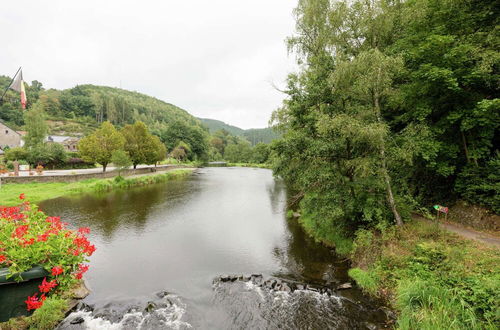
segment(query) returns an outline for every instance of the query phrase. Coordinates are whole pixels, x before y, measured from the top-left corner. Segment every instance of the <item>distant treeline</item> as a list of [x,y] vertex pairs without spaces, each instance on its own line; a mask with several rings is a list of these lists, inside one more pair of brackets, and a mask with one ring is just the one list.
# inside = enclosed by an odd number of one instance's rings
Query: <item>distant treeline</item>
[[246,130],[230,125],[218,120],[202,118],[198,118],[209,130],[212,134],[213,133],[219,130],[224,130],[235,136],[240,136],[246,138],[253,146],[259,143],[270,143],[274,140],[279,138],[280,134],[272,128],[260,128],[246,129]]

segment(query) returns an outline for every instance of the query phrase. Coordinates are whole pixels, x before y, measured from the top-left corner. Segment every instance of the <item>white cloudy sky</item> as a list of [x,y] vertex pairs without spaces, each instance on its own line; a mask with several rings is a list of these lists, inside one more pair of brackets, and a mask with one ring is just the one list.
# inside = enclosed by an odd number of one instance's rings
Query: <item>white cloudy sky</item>
[[283,95],[271,86],[283,86],[287,73],[295,69],[293,56],[288,56],[284,39],[294,32],[293,10],[296,0],[106,0],[2,1],[0,12],[0,29],[2,37],[0,49],[0,74],[13,75],[22,64],[25,81],[40,80],[46,88],[62,89],[85,83],[114,86],[145,93],[182,107],[197,116],[218,119],[243,128],[266,127],[272,111],[280,105]]

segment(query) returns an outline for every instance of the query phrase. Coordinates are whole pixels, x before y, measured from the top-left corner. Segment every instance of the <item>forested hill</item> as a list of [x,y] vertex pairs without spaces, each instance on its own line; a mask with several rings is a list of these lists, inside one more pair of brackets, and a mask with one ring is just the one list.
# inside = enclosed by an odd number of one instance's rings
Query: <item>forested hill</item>
[[[63,134],[86,133],[104,121],[109,121],[115,125],[121,126],[141,120],[148,125],[151,131],[159,133],[168,123],[180,121],[189,126],[201,127],[200,121],[181,108],[144,94],[117,88],[91,85],[80,85],[66,90],[44,89],[42,83],[35,81],[27,85],[28,110],[34,106],[41,107],[54,125],[51,126],[52,133]],[[0,106],[0,119],[17,128],[21,128],[24,122],[19,102],[19,96],[16,92],[9,90],[3,102]],[[0,76],[0,87],[3,91],[9,83],[11,78],[4,76]]]
[[238,136],[245,137],[253,145],[254,145],[260,142],[265,143],[269,143],[273,140],[279,138],[279,134],[271,128],[254,128],[245,130],[235,126],[230,125],[218,120],[203,118],[197,118],[209,129],[210,133],[223,129],[233,135]]

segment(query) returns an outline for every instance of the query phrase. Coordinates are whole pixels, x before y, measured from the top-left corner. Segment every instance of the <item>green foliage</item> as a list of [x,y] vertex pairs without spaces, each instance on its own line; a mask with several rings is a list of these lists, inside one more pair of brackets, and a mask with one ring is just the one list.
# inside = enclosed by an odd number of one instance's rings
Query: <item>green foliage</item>
[[25,145],[27,149],[38,147],[42,145],[46,136],[48,132],[48,127],[45,121],[45,115],[43,109],[43,105],[38,102],[32,107],[32,109],[26,112],[24,116],[24,120],[26,124],[25,128],[27,132],[26,136],[24,137]]
[[28,154],[25,148],[19,147],[13,147],[15,148],[11,148],[5,151],[5,157],[6,159],[11,161],[22,160],[26,160]]
[[350,277],[354,279],[359,286],[369,293],[375,295],[377,291],[378,287],[378,280],[373,272],[368,272],[363,270],[359,268],[351,268],[348,273]]
[[252,162],[252,149],[250,143],[245,141],[241,140],[237,143],[232,143],[228,145],[225,149],[224,155],[224,159],[230,162]]
[[119,178],[121,174],[122,170],[126,169],[132,165],[132,161],[129,156],[129,155],[126,151],[122,150],[114,150],[112,154],[111,161],[115,166],[117,169],[119,173]]
[[456,181],[455,189],[462,196],[469,201],[485,206],[490,207],[495,213],[500,214],[500,156],[498,153],[496,157],[491,159],[483,166],[468,165],[461,173]]
[[111,160],[113,152],[119,150],[123,150],[125,142],[125,138],[116,129],[110,122],[104,122],[99,129],[92,134],[83,138],[79,141],[78,148],[80,154],[85,161],[90,162],[95,162],[103,165],[103,171],[105,172],[107,164],[112,161]]
[[131,125],[126,125],[121,131],[121,132],[125,139],[125,150],[129,156],[134,168],[139,164],[148,163],[155,163],[159,157],[158,153],[163,151],[159,149],[158,140],[154,140],[145,124],[139,121]]
[[165,144],[168,150],[172,150],[178,146],[181,141],[188,146],[190,151],[186,153],[188,160],[202,159],[206,159],[209,147],[208,142],[208,133],[198,126],[191,126],[184,122],[179,120],[176,120],[167,125],[167,126],[160,134],[160,138]]
[[400,228],[388,227],[370,231],[361,231],[357,233],[351,258],[357,267],[348,272],[365,291],[388,298],[400,312],[398,319],[398,329],[494,329],[493,325],[499,322],[500,280],[499,256],[496,250],[478,246],[470,241],[459,239],[451,234],[444,232],[433,224],[420,221],[415,221]]

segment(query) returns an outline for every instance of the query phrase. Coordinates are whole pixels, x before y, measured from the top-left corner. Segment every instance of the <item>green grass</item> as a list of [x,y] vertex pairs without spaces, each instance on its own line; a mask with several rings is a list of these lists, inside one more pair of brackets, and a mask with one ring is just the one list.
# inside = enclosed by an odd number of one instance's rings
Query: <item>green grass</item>
[[134,186],[138,186],[166,181],[185,176],[193,171],[190,169],[175,169],[165,173],[129,178],[116,177],[111,179],[92,179],[69,183],[34,183],[12,184],[3,184],[0,189],[0,205],[7,206],[19,205],[19,196],[22,192],[30,202],[35,203],[48,199],[85,192],[98,192],[109,191],[115,189],[125,189]]
[[400,228],[392,227],[382,232],[372,232],[364,231],[358,234],[354,242],[351,258],[355,267],[349,273],[363,289],[370,293],[386,299],[399,313],[397,328],[402,329],[495,329],[494,324],[500,323],[500,253],[498,249],[490,248],[475,242],[463,239],[436,226],[425,222],[413,221]]

